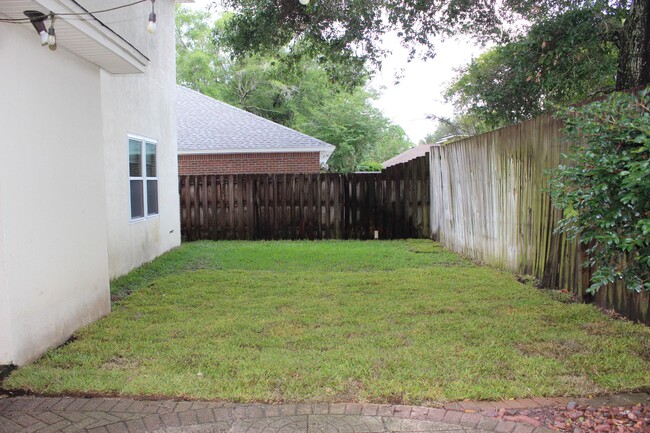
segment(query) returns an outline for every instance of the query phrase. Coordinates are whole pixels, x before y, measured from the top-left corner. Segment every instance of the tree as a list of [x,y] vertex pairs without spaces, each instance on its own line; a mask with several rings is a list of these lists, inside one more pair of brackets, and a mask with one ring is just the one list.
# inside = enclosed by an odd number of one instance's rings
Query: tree
[[621,26],[618,11],[613,9],[607,14],[599,9],[587,8],[568,11],[553,18],[534,24],[526,34],[507,43],[498,46],[483,54],[461,70],[455,81],[447,90],[446,97],[453,102],[458,111],[480,117],[491,127],[499,127],[533,117],[552,108],[563,107],[583,100],[601,91],[610,91],[614,89],[618,51],[612,40]]
[[373,108],[370,102],[377,96],[359,83],[352,86],[344,86],[335,80],[331,80],[326,61],[305,57],[295,58],[285,46],[273,52],[260,53],[235,57],[219,36],[231,17],[227,15],[212,26],[208,22],[208,14],[179,8],[177,12],[177,79],[178,83],[230,104],[333,144],[337,147],[330,160],[330,169],[337,171],[353,171],[362,163],[380,162],[397,154],[410,146],[410,142],[400,127],[391,123],[380,111]]
[[297,114],[295,124],[295,128],[305,133],[336,145],[336,149],[330,158],[328,163],[332,171],[339,172],[351,172],[357,170],[359,166],[382,162],[396,155],[409,148],[411,144],[400,127],[394,125],[376,108],[372,105],[367,93],[362,88],[352,93],[340,93],[336,96]]
[[607,13],[613,10],[625,19],[625,23],[615,36],[620,46],[617,88],[641,85],[650,82],[649,52],[650,48],[650,0],[615,1],[597,0],[588,1],[578,0],[505,0],[497,2],[465,0],[420,0],[407,2],[400,0],[316,0],[303,7],[297,0],[223,0],[224,5],[234,10],[236,15],[225,30],[225,38],[236,52],[252,52],[285,46],[293,41],[307,41],[308,52],[312,55],[317,54],[353,68],[362,69],[368,63],[379,65],[384,53],[381,48],[381,37],[389,31],[395,31],[414,56],[420,46],[427,57],[435,54],[435,37],[461,33],[505,43],[519,30],[516,25],[522,18],[534,23],[555,17],[569,11],[587,7]]
[[435,131],[426,135],[418,144],[434,144],[444,139],[454,139],[477,135],[491,130],[485,123],[474,115],[463,114],[450,118],[435,116],[429,116],[429,118],[437,120],[438,124]]
[[294,59],[289,60],[288,50],[283,48],[272,53],[235,56],[223,43],[219,35],[231,16],[226,14],[212,26],[208,23],[209,16],[205,13],[179,8],[177,12],[177,82],[212,97],[287,126],[291,126],[295,112],[347,89],[336,82],[331,82],[322,64],[312,59],[302,58],[298,64]]
[[401,126],[393,124],[386,119],[382,129],[382,138],[376,145],[371,147],[365,159],[361,164],[365,164],[371,167],[375,167],[371,171],[376,171],[376,167],[385,161],[405,151],[411,147],[412,143]]
[[625,20],[623,28],[619,35],[620,40],[619,45],[620,49],[618,61],[617,86],[618,91],[650,83],[650,0],[632,0],[632,5]]
[[218,84],[225,66],[221,63],[226,60],[219,52],[212,39],[212,27],[209,22],[209,14],[205,12],[192,11],[177,6],[175,33],[176,31],[176,59],[177,83],[186,86],[212,97],[220,98]]

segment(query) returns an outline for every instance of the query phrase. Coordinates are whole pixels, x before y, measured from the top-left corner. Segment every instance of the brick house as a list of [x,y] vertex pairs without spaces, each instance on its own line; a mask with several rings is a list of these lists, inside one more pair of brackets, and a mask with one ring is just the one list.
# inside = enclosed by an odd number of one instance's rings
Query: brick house
[[227,174],[276,173],[318,173],[334,150],[335,146],[217,100],[182,86],[177,86],[177,122],[179,175]]

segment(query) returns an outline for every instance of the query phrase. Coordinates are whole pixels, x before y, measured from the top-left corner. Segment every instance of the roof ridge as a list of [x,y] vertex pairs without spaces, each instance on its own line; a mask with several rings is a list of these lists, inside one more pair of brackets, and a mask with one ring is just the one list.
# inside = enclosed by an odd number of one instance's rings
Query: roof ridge
[[335,146],[322,140],[288,127],[245,110],[204,94],[198,91],[179,84],[177,84],[177,88],[186,91],[192,92],[208,100],[212,103],[216,103],[228,109],[239,112],[258,121],[266,122],[272,125],[299,135],[310,140],[316,141],[323,144],[326,147],[331,146],[331,150],[335,150]]

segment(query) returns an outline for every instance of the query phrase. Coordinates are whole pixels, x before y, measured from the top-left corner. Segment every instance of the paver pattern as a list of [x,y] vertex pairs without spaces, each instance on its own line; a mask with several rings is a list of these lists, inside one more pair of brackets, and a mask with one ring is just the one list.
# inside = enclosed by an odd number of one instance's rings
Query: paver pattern
[[345,404],[309,403],[274,405],[260,404],[237,404],[222,402],[152,401],[117,398],[13,397],[0,396],[0,433],[73,433],[77,432],[94,433],[348,433],[396,433],[400,432],[475,433],[501,432],[506,433],[550,433],[549,429],[483,415],[501,409],[519,409],[563,405],[570,401],[598,406],[623,406],[647,401],[650,397],[647,393],[632,393],[587,399],[541,398],[486,402],[467,401],[450,403],[441,408],[350,403]]
[[477,413],[454,410],[410,406],[363,404],[354,403],[342,404],[309,403],[276,405],[256,404],[238,404],[218,402],[150,401],[116,398],[22,397],[0,398],[0,433],[74,433],[78,432],[91,433],[304,433],[396,433],[400,432],[473,433],[501,432],[506,433],[549,433],[548,429],[481,416]]

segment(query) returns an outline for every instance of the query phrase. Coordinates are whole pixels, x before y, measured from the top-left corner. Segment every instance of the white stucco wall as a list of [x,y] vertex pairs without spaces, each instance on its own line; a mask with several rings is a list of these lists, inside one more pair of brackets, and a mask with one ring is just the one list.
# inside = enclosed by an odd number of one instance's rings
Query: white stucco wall
[[[159,0],[154,3],[157,19],[157,31],[152,35],[145,31],[151,6],[150,2],[102,15],[102,21],[130,42],[151,60],[144,75],[112,75],[102,71],[101,77],[102,107],[104,115],[103,139],[106,167],[109,268],[111,278],[122,275],[168,250],[180,244],[180,232],[175,107],[175,63],[174,0]],[[130,218],[130,206],[128,162],[128,133],[157,140],[159,215],[148,219],[132,222]],[[125,3],[114,0],[89,0],[82,3],[89,10]]]
[[[5,265],[5,246],[3,233],[2,214],[2,200],[0,199],[0,364],[7,363],[13,358],[13,341],[10,326],[10,310],[8,302],[8,294],[6,280],[7,277]],[[3,197],[0,190],[0,198]]]
[[0,24],[0,59],[9,59],[0,70],[0,364],[26,364],[47,349],[63,342],[78,328],[108,313],[110,309],[105,189],[100,80],[99,68],[62,49],[53,52],[40,46],[32,27]]
[[[62,47],[53,52],[41,46],[31,26],[0,24],[0,59],[12,59],[0,69],[0,364],[22,365],[33,360],[49,348],[61,344],[80,327],[110,312],[109,280],[130,270],[180,244],[175,119],[174,1],[157,0],[158,30],[153,36],[145,32],[150,2],[99,16],[101,20],[151,59],[144,74],[112,75]],[[159,216],[131,223],[128,163],[128,133],[157,139]],[[102,9],[125,3],[121,0],[78,0],[87,10]]]

